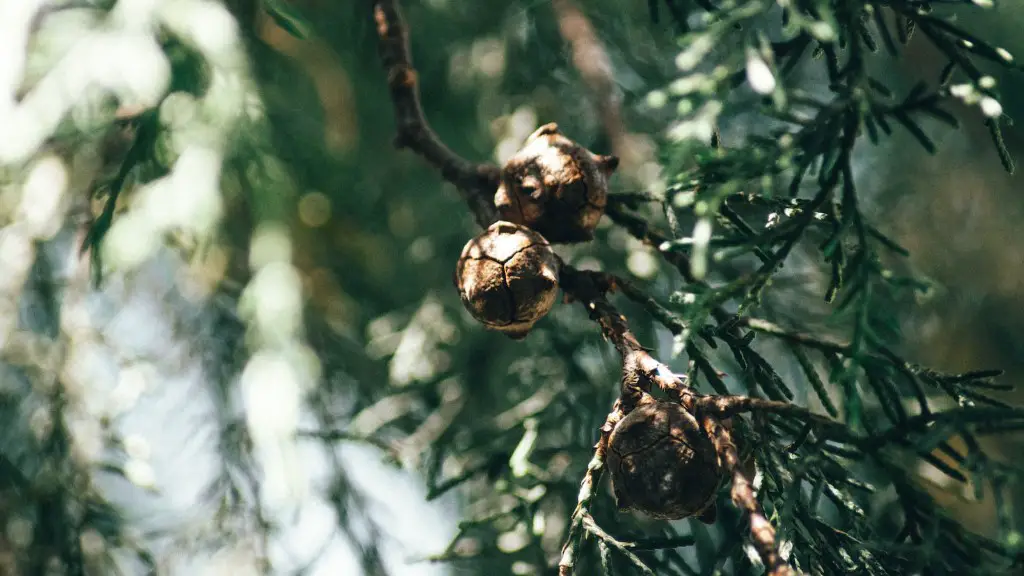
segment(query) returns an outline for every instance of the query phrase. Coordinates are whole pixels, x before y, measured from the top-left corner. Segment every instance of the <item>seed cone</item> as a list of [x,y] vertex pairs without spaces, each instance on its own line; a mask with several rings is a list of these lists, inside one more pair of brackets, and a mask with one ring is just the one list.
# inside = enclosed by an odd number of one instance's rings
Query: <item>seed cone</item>
[[501,217],[505,220],[527,226],[539,232],[551,242],[560,243],[589,241],[607,205],[608,179],[618,165],[617,157],[597,155],[562,135],[556,124],[550,123],[541,127],[528,138],[523,148],[507,162],[502,171],[501,183],[495,195],[495,204]]
[[463,303],[473,316],[489,328],[501,331],[514,339],[522,339],[538,320],[550,311],[557,297],[559,261],[545,238],[536,232],[520,225],[500,220],[465,245],[457,264],[455,281]]
[[681,406],[675,403],[655,400],[647,395],[640,404],[616,425],[610,437],[607,455],[607,463],[617,504],[620,509],[637,511],[661,519],[678,519],[698,515],[706,522],[714,521],[714,499],[722,477],[717,456],[710,438],[703,431],[694,417]]

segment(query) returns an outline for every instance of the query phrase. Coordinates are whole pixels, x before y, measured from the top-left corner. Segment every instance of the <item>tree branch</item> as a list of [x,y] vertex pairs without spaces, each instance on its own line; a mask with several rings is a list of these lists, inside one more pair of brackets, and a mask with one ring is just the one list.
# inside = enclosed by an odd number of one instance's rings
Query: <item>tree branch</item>
[[397,0],[375,0],[373,5],[378,37],[378,48],[382,63],[385,69],[397,127],[396,147],[409,149],[422,156],[432,165],[440,171],[445,180],[455,185],[468,204],[480,226],[485,228],[497,219],[493,196],[499,184],[500,168],[491,164],[477,164],[462,158],[443,144],[426,121],[420,102],[416,72],[412,64],[409,46],[409,36]]
[[688,406],[693,406],[689,398],[696,396],[682,377],[675,374],[664,364],[654,358],[639,342],[629,328],[626,318],[607,300],[604,293],[615,290],[615,277],[599,272],[581,271],[564,264],[560,276],[560,283],[563,289],[571,298],[580,302],[587,311],[591,319],[598,323],[605,338],[612,342],[621,355],[623,362],[622,398],[627,414],[639,399],[642,393],[649,393],[653,384]]
[[715,445],[717,453],[721,455],[723,468],[732,479],[731,498],[738,508],[746,512],[750,518],[750,529],[753,545],[765,566],[767,576],[793,576],[795,573],[778,552],[776,544],[775,531],[757,500],[753,484],[745,474],[739,458],[738,451],[727,428],[714,418],[704,418],[702,424]]

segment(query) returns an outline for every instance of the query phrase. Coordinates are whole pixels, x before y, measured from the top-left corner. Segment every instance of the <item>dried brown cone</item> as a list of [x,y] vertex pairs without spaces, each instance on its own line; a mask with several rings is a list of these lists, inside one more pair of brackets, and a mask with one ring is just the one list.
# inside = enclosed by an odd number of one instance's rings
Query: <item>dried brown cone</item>
[[607,204],[608,179],[618,165],[618,157],[597,155],[562,135],[555,123],[549,123],[536,130],[527,140],[523,148],[507,162],[502,171],[501,183],[495,195],[495,204],[501,218],[530,227],[545,236],[549,241],[557,243],[580,242],[590,240]]
[[620,509],[638,511],[653,517],[672,520],[695,516],[706,522],[713,522],[715,515],[714,498],[723,478],[714,445],[692,414],[677,403],[657,400],[645,394],[639,405],[617,424],[609,439],[607,463],[617,504]]
[[505,221],[498,221],[465,245],[457,264],[455,281],[463,303],[471,314],[488,328],[500,331],[515,339],[522,339],[537,321],[549,312],[556,300],[558,285],[559,261],[545,238],[536,232],[520,225]]

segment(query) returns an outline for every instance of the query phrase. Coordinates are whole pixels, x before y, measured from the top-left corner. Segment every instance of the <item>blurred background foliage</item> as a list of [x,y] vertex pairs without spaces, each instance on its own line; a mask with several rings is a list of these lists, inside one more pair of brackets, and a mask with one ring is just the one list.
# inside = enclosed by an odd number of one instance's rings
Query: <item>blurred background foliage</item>
[[[98,480],[70,486],[68,498],[84,505],[73,514],[48,509],[68,502],[42,498],[32,485],[40,467],[61,466],[70,446],[84,443],[74,426],[64,431],[68,444],[35,445],[26,431],[41,425],[24,398],[32,384],[4,384],[0,558],[2,574],[76,573],[82,554],[106,546],[152,550],[133,560],[114,554],[126,574],[154,565],[160,573],[403,574],[537,573],[557,555],[597,429],[618,393],[619,362],[580,309],[561,305],[522,343],[482,329],[464,310],[451,283],[455,259],[477,227],[456,191],[416,155],[393,148],[394,121],[367,1],[231,0],[219,3],[180,0],[162,3],[168,14],[181,8],[178,29],[165,22],[159,39],[169,59],[168,90],[202,94],[220,76],[184,30],[210,35],[214,14],[237,22],[244,71],[224,81],[240,95],[208,113],[214,117],[258,102],[264,113],[226,125],[220,227],[210,247],[184,240],[190,259],[159,251],[141,271],[108,270],[99,289],[56,275],[99,304],[94,332],[119,317],[122,340],[167,325],[146,351],[160,367],[150,399],[135,418],[136,435],[176,432],[151,438],[149,452],[177,455],[149,472],[94,459],[66,477],[95,473]],[[977,108],[951,104],[961,128],[922,122],[939,151],[929,155],[905,131],[857,149],[855,165],[865,210],[878,227],[911,251],[909,267],[932,282],[928,297],[890,311],[901,319],[901,352],[917,363],[952,373],[995,366],[1011,384],[1024,377],[1024,237],[1015,230],[1024,210],[1020,180],[1004,173]],[[404,3],[426,116],[445,144],[471,160],[503,163],[539,124],[554,121],[575,140],[600,153],[610,148],[547,1],[411,0]],[[305,432],[298,453],[318,499],[332,512],[314,521],[304,504],[279,515],[263,510],[253,448],[237,383],[259,338],[233,311],[241,288],[250,284],[259,225],[284,223],[304,305],[304,342],[319,359],[317,385],[308,388],[295,426]],[[610,56],[634,146],[613,183],[616,192],[640,191],[656,180],[670,114],[649,105],[648,94],[674,80],[679,28],[663,3],[653,23],[650,3],[639,0],[591,0],[581,3]],[[96,175],[71,180],[68,195],[75,206],[131,154],[107,103],[74,107],[72,136],[53,135],[45,146],[68,158],[89,149]],[[592,244],[558,248],[577,267],[608,270],[634,279],[661,301],[680,286],[652,251],[606,220]],[[795,254],[764,300],[772,314],[824,330],[823,283],[813,255]],[[53,3],[31,30],[65,48],[117,6],[151,3],[113,2]],[[938,76],[946,60],[917,36],[898,59],[872,59],[873,72],[898,93]],[[1024,55],[1024,6],[1005,1],[988,11],[964,11],[961,24],[1015,54]],[[63,319],[51,309],[72,296],[54,296],[42,251],[21,296],[21,317],[55,333]],[[994,535],[996,505],[942,491],[949,478],[937,474],[933,494],[973,531]],[[1024,75],[992,66],[1008,120],[1024,117]],[[632,305],[621,303],[641,341],[669,357],[673,338]],[[160,157],[146,157],[127,183],[115,223],[142,184],[171,169]],[[49,240],[53,263],[69,260],[83,225],[72,210],[60,233]],[[804,404],[811,396],[794,362],[767,344],[762,350]],[[132,453],[123,425],[110,430],[109,414],[90,438]],[[739,141],[753,128],[742,115],[721,118],[724,145]],[[110,345],[117,352],[106,375],[116,381],[144,353]],[[1018,435],[987,438],[988,447],[1010,461],[1023,449]],[[156,485],[193,482],[186,496],[145,496],[148,474]],[[713,553],[717,536],[684,522],[697,542],[694,560]],[[1024,151],[1024,131],[1011,124],[1004,129],[1007,148],[1019,159]],[[481,518],[454,547],[444,551],[460,519]],[[825,79],[803,65],[795,73],[809,92]],[[526,438],[534,442],[528,465],[514,455]],[[23,171],[4,168],[4,185],[23,182]],[[62,394],[35,384],[39,397],[56,403]],[[429,562],[431,555],[457,558],[453,565]],[[200,373],[187,376],[193,358],[202,359]],[[109,565],[96,562],[87,573],[108,573]],[[651,526],[639,518],[625,521],[629,529]],[[999,397],[1020,404],[1020,391]],[[101,480],[104,473],[132,481]],[[551,431],[533,440],[536,427]]]

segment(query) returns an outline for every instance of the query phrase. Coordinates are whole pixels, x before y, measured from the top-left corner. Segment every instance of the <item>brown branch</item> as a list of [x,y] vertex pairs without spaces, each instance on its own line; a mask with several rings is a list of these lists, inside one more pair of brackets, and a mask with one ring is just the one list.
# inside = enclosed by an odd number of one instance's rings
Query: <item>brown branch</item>
[[796,419],[811,425],[831,438],[858,445],[865,439],[855,435],[844,425],[826,416],[814,413],[808,409],[789,402],[769,400],[744,396],[720,395],[701,395],[693,392],[695,408],[698,418],[702,415],[708,415],[720,420],[726,420],[738,414],[748,412],[764,414],[776,414]]
[[627,414],[639,399],[642,393],[649,393],[653,384],[688,406],[692,406],[692,399],[697,396],[682,378],[673,373],[667,366],[654,358],[639,342],[629,328],[626,318],[607,300],[605,294],[616,289],[615,277],[601,272],[581,271],[563,263],[560,275],[560,284],[567,295],[581,303],[587,311],[591,319],[598,323],[605,338],[612,342],[621,355],[623,363],[622,399]]
[[744,472],[740,462],[737,449],[727,428],[714,417],[705,417],[703,421],[704,428],[715,445],[716,451],[722,458],[722,466],[725,472],[732,477],[731,498],[737,507],[746,512],[750,519],[750,529],[753,545],[764,564],[767,576],[791,576],[795,574],[793,570],[778,553],[775,540],[775,530],[765,516],[761,507],[757,500],[753,485]]
[[497,219],[492,197],[498,188],[500,171],[496,165],[474,163],[463,158],[448,148],[430,127],[425,118],[420,102],[417,78],[411,59],[408,34],[397,0],[375,0],[373,5],[378,37],[378,49],[387,77],[397,130],[395,145],[400,148],[407,148],[419,154],[440,171],[445,180],[455,185],[468,204],[480,226],[485,228]]
[[561,265],[560,284],[565,292],[574,300],[578,301],[586,308],[591,319],[598,323],[605,338],[612,342],[623,357],[635,351],[645,350],[628,327],[625,317],[606,299],[605,294],[616,289],[614,278],[604,273],[578,270],[566,264]]

